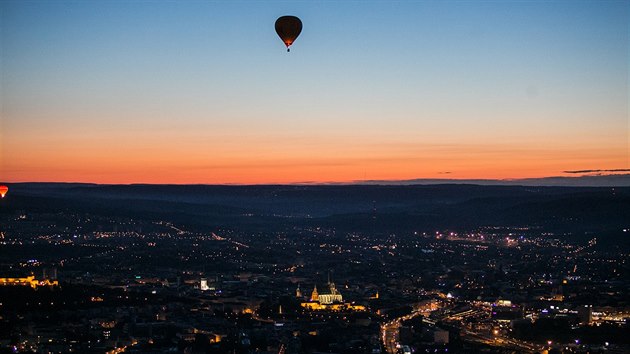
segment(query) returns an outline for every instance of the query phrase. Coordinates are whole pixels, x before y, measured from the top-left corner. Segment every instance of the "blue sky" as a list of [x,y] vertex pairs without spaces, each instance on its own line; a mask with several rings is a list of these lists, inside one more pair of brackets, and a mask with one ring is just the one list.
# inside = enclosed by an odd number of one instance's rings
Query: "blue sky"
[[[80,171],[71,169],[89,156],[76,156],[71,147],[85,144],[95,159],[131,151],[139,162],[143,153],[167,156],[173,150],[180,156],[153,162],[176,169],[226,165],[226,161],[245,169],[249,164],[270,170],[221,174],[222,178],[198,182],[232,182],[260,173],[263,181],[281,181],[273,177],[276,164],[331,164],[361,165],[338,176],[331,172],[320,180],[358,179],[368,174],[373,178],[431,177],[445,169],[461,172],[461,177],[531,177],[553,173],[552,166],[560,165],[556,170],[598,168],[627,168],[628,140],[629,1],[279,1],[5,1],[1,2],[2,165],[9,180],[63,179],[75,172],[85,182],[107,174],[110,181],[136,181],[139,176],[122,177],[129,165],[112,160],[105,170]],[[302,18],[304,30],[288,54],[273,29],[275,18],[289,14]],[[521,171],[506,162],[518,158],[542,160],[538,167],[532,162]],[[293,179],[317,179],[316,172],[286,169]],[[410,159],[410,165],[387,166],[374,161]],[[433,160],[432,155],[452,163],[452,168]],[[387,168],[400,173],[378,174]],[[505,156],[495,157],[493,151],[505,151]]]

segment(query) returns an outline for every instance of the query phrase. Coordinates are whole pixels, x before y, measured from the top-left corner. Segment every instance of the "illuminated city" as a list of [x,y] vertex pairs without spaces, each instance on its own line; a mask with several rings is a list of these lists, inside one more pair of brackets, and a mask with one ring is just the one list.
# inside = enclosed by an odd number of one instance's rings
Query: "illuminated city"
[[[630,190],[623,188],[565,188],[449,186],[344,186],[178,187],[178,201],[154,201],[174,186],[76,186],[62,192],[59,185],[15,184],[3,202],[0,217],[2,228],[2,277],[0,281],[3,348],[17,351],[97,353],[136,352],[402,353],[408,352],[513,353],[624,353],[629,349],[627,335],[629,308],[628,221]],[[499,208],[477,212],[472,223],[462,212],[486,203],[473,195],[489,195]],[[556,209],[555,204],[570,197],[582,211]],[[270,203],[261,196],[280,195],[283,201]],[[442,200],[439,204],[418,205],[417,200]],[[25,204],[35,201],[42,206],[29,210]],[[222,200],[224,208],[217,208],[214,200]],[[597,199],[598,210],[587,209]],[[519,215],[512,216],[512,208],[519,208]]]

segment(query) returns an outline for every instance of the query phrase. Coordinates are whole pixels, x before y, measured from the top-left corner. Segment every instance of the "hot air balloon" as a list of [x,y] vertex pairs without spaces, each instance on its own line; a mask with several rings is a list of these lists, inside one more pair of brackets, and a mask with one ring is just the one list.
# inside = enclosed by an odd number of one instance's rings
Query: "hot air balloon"
[[4,185],[0,185],[0,197],[3,198],[5,197],[6,193],[7,193],[9,188],[8,187]]
[[289,48],[297,38],[301,32],[302,28],[302,24],[301,20],[297,17],[293,16],[282,16],[276,20],[275,25],[275,29],[278,35],[286,46],[287,48],[287,52],[291,51]]

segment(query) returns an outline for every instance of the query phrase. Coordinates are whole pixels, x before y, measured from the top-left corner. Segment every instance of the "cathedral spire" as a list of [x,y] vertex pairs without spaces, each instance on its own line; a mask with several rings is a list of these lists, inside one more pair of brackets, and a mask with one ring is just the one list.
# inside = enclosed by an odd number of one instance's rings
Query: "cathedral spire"
[[316,285],[315,285],[311,295],[311,301],[319,301],[319,296]]

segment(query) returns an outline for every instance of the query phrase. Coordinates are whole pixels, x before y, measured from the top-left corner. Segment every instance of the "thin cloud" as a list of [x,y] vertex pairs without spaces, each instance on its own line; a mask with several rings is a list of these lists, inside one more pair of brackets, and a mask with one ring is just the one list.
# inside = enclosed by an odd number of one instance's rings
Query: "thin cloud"
[[585,170],[571,170],[563,171],[563,173],[573,174],[592,173],[596,173],[607,172],[605,173],[614,172],[630,172],[630,169],[589,169]]

